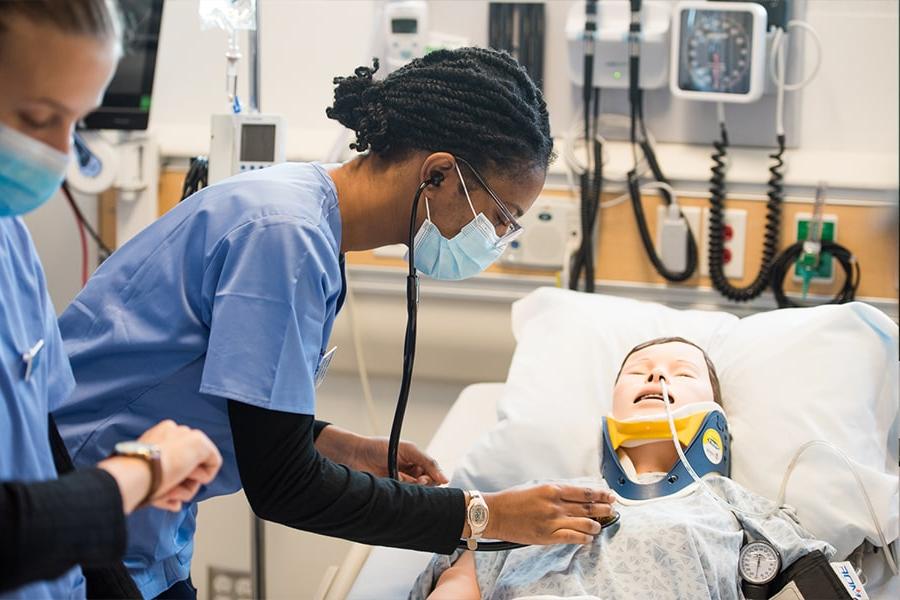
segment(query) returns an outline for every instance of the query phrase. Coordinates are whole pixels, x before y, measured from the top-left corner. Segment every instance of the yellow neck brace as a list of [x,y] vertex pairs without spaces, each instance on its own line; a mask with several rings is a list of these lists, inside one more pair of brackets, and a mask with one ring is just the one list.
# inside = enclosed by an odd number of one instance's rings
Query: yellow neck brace
[[[610,441],[614,450],[620,447],[631,447],[654,441],[671,440],[671,434],[665,412],[655,415],[622,421],[617,420],[610,415],[606,420]],[[689,405],[680,410],[673,411],[673,418],[679,441],[683,446],[689,445],[699,429],[703,421],[711,410],[720,410],[718,406],[710,407],[707,402],[696,405]],[[683,417],[677,413],[684,415],[685,409],[690,409],[690,413]]]

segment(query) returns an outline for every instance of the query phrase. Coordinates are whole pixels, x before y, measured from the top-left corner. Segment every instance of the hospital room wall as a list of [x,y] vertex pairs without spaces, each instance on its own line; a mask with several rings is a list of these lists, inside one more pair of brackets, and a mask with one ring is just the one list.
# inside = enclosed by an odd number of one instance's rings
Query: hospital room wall
[[[814,0],[806,5],[806,17],[821,33],[827,55],[819,76],[802,94],[800,108],[799,152],[844,151],[849,156],[873,156],[886,164],[895,183],[898,140],[898,50],[897,46],[898,4],[892,0],[855,0],[851,3],[828,0]],[[324,117],[324,108],[330,101],[332,76],[349,72],[369,56],[376,3],[365,0],[263,0],[263,110],[282,113],[289,124],[289,158],[296,159],[320,158],[327,152],[340,128]],[[197,12],[198,0],[168,0],[165,8],[151,116],[151,131],[159,141],[164,161],[207,152],[210,114],[224,111],[224,34],[216,30],[202,31]],[[51,294],[58,309],[63,310],[80,288],[80,259],[78,235],[68,208],[60,197],[27,219],[48,272]],[[547,96],[555,135],[565,130],[573,110],[573,91],[562,68],[567,57],[562,32],[570,1],[556,1],[547,3]],[[429,2],[433,29],[470,38],[473,43],[485,43],[487,0],[433,0]],[[83,198],[82,207],[92,221],[96,212],[93,198]],[[179,180],[184,174],[176,167],[169,175]],[[163,207],[171,204],[171,197],[161,197]],[[92,265],[96,264],[94,248],[90,247]]]

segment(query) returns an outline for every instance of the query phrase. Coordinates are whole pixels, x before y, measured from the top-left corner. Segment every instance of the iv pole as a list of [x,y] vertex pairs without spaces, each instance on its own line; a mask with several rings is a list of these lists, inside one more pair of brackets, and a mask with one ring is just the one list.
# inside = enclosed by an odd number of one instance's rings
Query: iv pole
[[[265,528],[265,522],[251,512],[251,578],[254,598],[261,600],[266,598]],[[260,34],[261,23],[260,14],[260,0],[255,1],[255,28],[248,31],[249,88],[249,113],[260,113],[260,73],[261,69]]]

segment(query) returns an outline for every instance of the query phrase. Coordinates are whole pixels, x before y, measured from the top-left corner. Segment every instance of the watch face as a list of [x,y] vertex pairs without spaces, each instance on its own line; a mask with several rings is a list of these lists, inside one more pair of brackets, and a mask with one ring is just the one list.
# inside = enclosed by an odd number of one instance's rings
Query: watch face
[[469,518],[472,524],[476,526],[481,526],[487,522],[488,514],[486,507],[479,505],[475,505],[469,508]]
[[126,455],[141,455],[151,457],[158,453],[159,451],[157,446],[136,441],[126,441],[115,444],[115,449],[116,453]]
[[756,541],[744,546],[741,550],[739,560],[739,571],[743,580],[753,584],[764,584],[773,580],[778,574],[780,570],[780,556],[773,546],[766,542]]

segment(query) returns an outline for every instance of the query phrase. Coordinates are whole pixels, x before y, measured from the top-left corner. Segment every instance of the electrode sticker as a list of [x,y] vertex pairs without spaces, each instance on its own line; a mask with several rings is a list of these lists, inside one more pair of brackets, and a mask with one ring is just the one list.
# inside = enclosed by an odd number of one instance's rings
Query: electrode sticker
[[717,465],[721,463],[723,456],[723,446],[719,432],[711,428],[705,431],[703,435],[703,449],[706,456],[710,462]]

